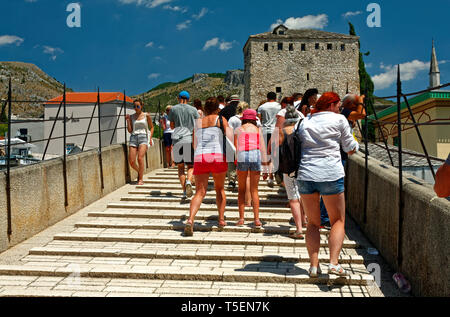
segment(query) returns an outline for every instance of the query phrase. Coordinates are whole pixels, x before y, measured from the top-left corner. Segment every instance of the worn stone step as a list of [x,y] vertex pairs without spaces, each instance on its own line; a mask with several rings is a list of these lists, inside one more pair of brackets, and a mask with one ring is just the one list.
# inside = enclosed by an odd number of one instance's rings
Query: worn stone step
[[[55,235],[53,240],[82,241],[124,242],[156,243],[195,244],[214,244],[233,245],[237,244],[242,245],[269,246],[291,246],[306,247],[306,242],[303,240],[294,240],[288,237],[280,235],[276,235],[266,236],[262,234],[251,233],[245,238],[241,237],[221,236],[203,232],[195,232],[193,237],[183,237],[180,232],[170,232],[170,235],[164,236],[157,230],[140,229],[134,231],[130,234],[96,233],[64,233]],[[343,248],[359,248],[358,244],[354,241],[348,240],[344,240],[343,244]],[[327,247],[329,242],[325,239],[321,239],[320,244],[321,247]]]
[[[148,209],[165,211],[178,210],[189,213],[190,202],[186,201],[180,205],[176,203],[180,201],[170,202],[172,203],[167,202],[166,204],[147,203],[131,202],[109,203],[106,208],[136,209]],[[265,213],[272,213],[291,214],[290,208],[284,207],[273,207],[261,206],[259,210],[261,216]],[[199,211],[212,211],[217,212],[217,205],[213,204],[202,204]],[[226,206],[225,209],[226,216],[228,212],[238,212],[238,206]],[[246,207],[246,211],[252,212],[252,207]]]
[[[162,259],[191,260],[198,261],[207,260],[230,261],[248,261],[271,262],[283,263],[287,262],[298,263],[309,263],[309,257],[307,253],[300,254],[294,253],[289,253],[271,254],[270,252],[252,251],[240,252],[236,251],[231,254],[221,254],[214,250],[184,251],[178,249],[175,255],[173,251],[161,250],[157,248],[151,249],[127,249],[123,248],[109,249],[105,249],[101,248],[97,249],[91,248],[90,249],[71,247],[35,247],[28,252],[32,256],[47,256],[48,261],[63,261],[60,256],[96,257],[111,258],[148,259]],[[350,255],[342,254],[339,261],[343,264],[364,264],[364,259],[360,255]],[[319,254],[319,259],[320,263],[329,263],[329,255],[325,254]],[[50,257],[55,255],[55,260]],[[28,258],[33,262],[33,257]],[[28,260],[27,257],[23,260]]]
[[[132,218],[161,219],[166,219],[187,220],[189,214],[189,210],[164,210],[141,207],[136,208],[130,207],[128,209],[126,204],[108,205],[110,209],[99,212],[88,212],[89,217]],[[287,224],[292,216],[288,213],[260,213],[260,219],[263,223],[276,222],[284,222]],[[206,220],[217,221],[218,216],[210,211],[201,209],[197,214],[195,218],[197,220]],[[239,219],[239,213],[236,211],[226,211],[225,218],[227,222],[237,222]],[[253,219],[253,212],[249,211],[245,211],[245,219]]]
[[[75,227],[80,228],[94,228],[139,229],[164,230],[183,230],[185,226],[185,221],[181,220],[173,220],[169,221],[165,219],[159,220],[152,219],[151,221],[147,219],[133,219],[133,221],[125,221],[122,219],[110,221],[110,218],[99,218],[101,217],[86,221],[75,223]],[[296,227],[282,222],[276,222],[266,223],[262,229],[254,229],[252,220],[247,220],[244,226],[240,227],[235,226],[235,223],[231,223],[226,227],[222,229],[219,229],[216,221],[212,222],[202,222],[196,221],[194,229],[196,231],[211,232],[211,231],[216,232],[220,231],[224,233],[231,232],[261,232],[275,234],[283,234],[287,235],[296,231]],[[321,234],[329,234],[329,230],[321,229]],[[303,228],[303,233],[306,233],[306,228]]]
[[[159,189],[149,190],[130,190],[127,194],[134,195],[140,195],[151,196],[149,197],[156,196],[173,197],[182,198],[183,192],[178,187],[178,190],[163,190]],[[284,199],[287,205],[288,199],[285,193],[264,192],[259,194],[260,199],[268,200],[269,199]],[[228,191],[230,192],[226,192],[226,197],[234,198],[238,198],[238,191],[234,192]],[[215,191],[207,192],[206,198],[215,198],[216,196]]]
[[[150,177],[144,178],[144,184],[176,184],[180,185],[180,182],[178,178],[168,178],[164,176],[152,176]],[[280,187],[281,186],[275,184],[273,188],[268,187],[267,185],[267,181],[261,180],[260,179],[259,185],[264,188],[269,188],[272,190],[277,191]],[[207,184],[211,186],[215,184],[214,183],[211,179]],[[225,186],[229,185],[227,184],[229,183],[225,182]]]
[[75,266],[68,266],[64,267],[48,265],[38,266],[0,265],[0,275],[7,276],[28,276],[69,277],[75,274],[79,277],[132,279],[161,280],[196,281],[208,281],[239,282],[309,284],[344,285],[372,285],[375,279],[360,265],[354,265],[358,268],[353,269],[351,265],[343,265],[353,273],[347,277],[340,277],[326,274],[322,274],[317,278],[310,278],[306,272],[310,264],[302,263],[286,263],[286,268],[275,268],[262,262],[248,265],[242,269],[210,267],[170,266],[113,265],[82,264]]
[[[166,203],[175,202],[180,202],[181,197],[176,197],[163,195],[159,196],[144,196],[134,195],[132,196],[121,197],[121,201],[140,202],[168,202]],[[268,200],[264,199],[260,199],[260,206],[287,206],[288,201],[284,199],[270,199]],[[234,205],[235,207],[238,203],[237,198],[226,197],[227,206]],[[213,204],[216,202],[216,198],[209,197],[205,197],[203,201],[204,204]]]
[[[162,190],[180,190],[181,187],[179,182],[177,183],[168,184],[164,183],[150,184],[140,185],[136,185],[136,189],[148,189],[153,190],[151,189]],[[261,193],[266,193],[264,192],[273,193],[281,193],[284,195],[286,195],[285,189],[281,187],[272,188],[259,186],[258,188],[258,192]],[[226,185],[225,188],[225,192],[228,193],[237,193],[237,188],[230,190]],[[209,184],[208,188],[208,192],[210,191],[214,191],[214,186]]]

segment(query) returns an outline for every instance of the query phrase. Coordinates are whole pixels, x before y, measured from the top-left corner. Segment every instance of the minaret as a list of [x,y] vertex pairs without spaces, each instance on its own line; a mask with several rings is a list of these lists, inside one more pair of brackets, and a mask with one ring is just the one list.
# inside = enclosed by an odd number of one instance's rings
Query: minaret
[[430,67],[430,71],[429,75],[430,79],[430,84],[429,88],[440,86],[440,73],[437,60],[435,47],[434,45],[434,41],[433,39],[432,46],[432,53]]

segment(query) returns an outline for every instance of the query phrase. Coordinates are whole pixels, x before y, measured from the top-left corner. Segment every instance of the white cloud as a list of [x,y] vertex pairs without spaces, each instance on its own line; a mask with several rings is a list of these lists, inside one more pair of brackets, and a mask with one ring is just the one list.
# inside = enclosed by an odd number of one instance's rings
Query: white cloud
[[277,22],[271,25],[271,31],[276,27],[281,24],[285,25],[288,29],[309,29],[307,28],[316,29],[322,29],[328,25],[328,16],[325,14],[321,14],[316,16],[312,15],[308,15],[303,17],[299,17],[297,18],[291,17],[285,20],[284,22],[280,19],[277,20]]
[[[394,66],[390,65],[385,65],[381,62],[380,68],[386,72],[379,74],[372,77],[375,87],[375,89],[384,89],[389,87],[396,82],[397,78],[397,65]],[[412,61],[400,64],[401,81],[408,81],[416,78],[419,72],[429,69],[430,65],[430,62],[424,62],[417,60]]]
[[342,15],[344,18],[348,18],[352,16],[356,16],[362,14],[362,11],[356,11],[354,12],[350,11],[348,12],[347,12]]
[[176,26],[177,30],[181,31],[181,30],[189,28],[192,21],[191,20],[187,20],[187,21],[181,23]]
[[203,50],[206,50],[212,47],[217,47],[215,46],[219,45],[219,38],[215,37],[217,38],[214,38],[210,40],[208,40],[205,44],[203,48]]
[[216,37],[206,42],[203,48],[204,51],[208,50],[210,48],[217,47],[222,51],[226,51],[232,48],[233,46],[233,42],[227,42],[223,40],[221,40],[217,37]]
[[207,14],[209,10],[206,8],[202,8],[200,12],[198,14],[194,14],[192,17],[197,20],[201,19],[201,18]]
[[149,75],[148,78],[151,79],[155,79],[159,78],[161,74],[157,73],[153,73]]
[[220,43],[219,48],[220,50],[225,51],[226,51],[232,48],[233,43],[231,42],[227,42],[223,41],[225,42]]
[[144,6],[148,8],[154,8],[164,4],[172,2],[174,0],[118,0],[120,3],[125,4],[135,4],[138,6]]
[[46,54],[51,55],[51,57],[49,57],[53,60],[56,60],[57,56],[57,55],[65,53],[64,52],[62,49],[58,48],[56,48],[48,46],[43,46],[43,53]]
[[183,8],[178,6],[165,5],[163,8],[167,10],[170,10],[176,12],[186,13],[188,11],[187,8]]
[[17,36],[7,35],[2,35],[4,36],[0,36],[0,46],[14,44],[17,46],[20,46],[24,41],[25,40]]
[[148,48],[152,48],[154,46],[154,42],[150,42],[146,44],[145,47]]

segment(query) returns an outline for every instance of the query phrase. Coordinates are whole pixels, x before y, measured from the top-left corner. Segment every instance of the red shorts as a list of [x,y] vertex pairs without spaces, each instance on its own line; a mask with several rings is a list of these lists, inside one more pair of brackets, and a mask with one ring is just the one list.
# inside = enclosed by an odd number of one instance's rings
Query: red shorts
[[228,168],[228,164],[224,155],[220,153],[218,154],[204,154],[195,156],[194,161],[194,170],[193,174],[195,175],[210,174],[208,173],[218,174],[227,172]]

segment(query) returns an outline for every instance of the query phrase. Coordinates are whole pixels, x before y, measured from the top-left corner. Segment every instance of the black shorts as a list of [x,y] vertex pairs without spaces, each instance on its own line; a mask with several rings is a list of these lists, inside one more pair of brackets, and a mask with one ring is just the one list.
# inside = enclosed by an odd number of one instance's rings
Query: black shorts
[[191,143],[176,143],[178,144],[174,144],[173,150],[174,162],[176,165],[184,163],[189,165],[193,165],[194,163],[194,151],[193,144]]
[[172,146],[172,133],[164,133],[163,136],[164,140],[164,144],[167,148],[168,147]]

